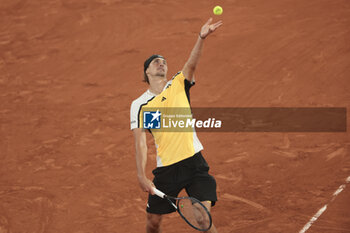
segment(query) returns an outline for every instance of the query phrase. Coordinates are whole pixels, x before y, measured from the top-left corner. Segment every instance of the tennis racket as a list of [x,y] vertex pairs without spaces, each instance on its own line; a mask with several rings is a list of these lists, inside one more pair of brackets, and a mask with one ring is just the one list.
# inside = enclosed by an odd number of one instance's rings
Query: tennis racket
[[158,189],[154,188],[154,193],[158,196],[169,201],[169,202],[176,210],[180,215],[190,226],[199,231],[206,231],[210,229],[212,225],[212,219],[210,214],[208,210],[200,201],[195,198],[191,197],[180,197],[178,198],[169,196],[165,194]]

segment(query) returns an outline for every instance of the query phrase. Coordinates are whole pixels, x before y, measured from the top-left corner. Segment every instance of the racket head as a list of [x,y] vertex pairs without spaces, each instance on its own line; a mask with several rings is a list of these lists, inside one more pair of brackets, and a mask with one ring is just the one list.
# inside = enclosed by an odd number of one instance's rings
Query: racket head
[[177,203],[176,201],[177,209],[177,210],[181,217],[192,227],[199,231],[206,231],[210,229],[212,225],[212,219],[210,214],[208,210],[200,201],[195,198],[191,197],[184,197],[180,198],[177,198]]

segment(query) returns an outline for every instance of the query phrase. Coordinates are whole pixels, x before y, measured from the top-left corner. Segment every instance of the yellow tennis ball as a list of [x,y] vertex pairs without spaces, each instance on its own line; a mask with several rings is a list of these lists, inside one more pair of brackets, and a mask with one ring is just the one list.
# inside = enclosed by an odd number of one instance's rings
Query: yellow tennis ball
[[223,12],[223,8],[220,6],[215,6],[213,9],[213,13],[216,15],[221,15]]

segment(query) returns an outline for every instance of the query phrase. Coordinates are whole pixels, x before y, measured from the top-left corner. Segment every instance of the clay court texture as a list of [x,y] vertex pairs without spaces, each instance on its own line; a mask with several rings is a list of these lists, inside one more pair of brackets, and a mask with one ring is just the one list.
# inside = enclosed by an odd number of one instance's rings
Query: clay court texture
[[[221,1],[99,0],[53,0],[47,1],[1,0],[0,7],[0,233],[132,233],[145,232],[145,211],[147,196],[139,187],[136,175],[134,140],[130,129],[130,104],[149,87],[143,81],[143,61],[153,53],[163,54],[169,65],[168,79],[182,68],[197,38],[200,28],[212,14],[213,5],[222,5],[224,15],[214,17],[214,22],[222,18],[224,24],[205,41],[203,53],[196,71],[196,84],[191,90],[191,105],[195,107],[350,107],[350,2],[346,0],[225,0]],[[282,232],[287,233],[298,233],[324,205],[328,207],[306,232],[312,233],[350,233],[350,182],[333,200],[334,194],[350,175],[350,136],[348,127],[346,132],[199,132],[198,136],[204,147],[203,154],[211,167],[210,171],[217,181],[218,201],[212,212],[214,222],[220,233]],[[163,222],[163,233],[195,232],[175,213],[167,216]],[[148,134],[148,177],[156,164],[153,138]]]

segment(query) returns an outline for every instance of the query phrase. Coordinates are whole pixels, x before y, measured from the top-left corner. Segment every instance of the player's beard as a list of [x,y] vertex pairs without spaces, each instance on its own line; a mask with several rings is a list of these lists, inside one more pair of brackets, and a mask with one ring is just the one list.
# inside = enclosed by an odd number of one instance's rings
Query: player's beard
[[156,73],[155,77],[156,76],[161,77],[165,77],[165,73]]

